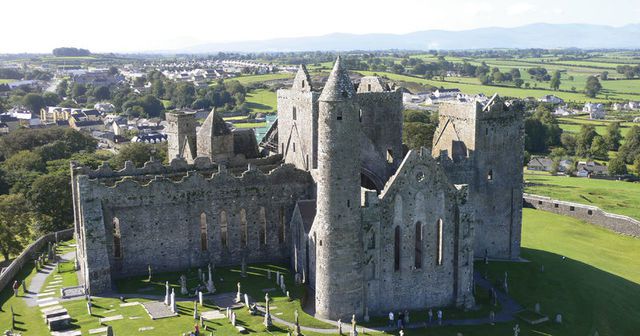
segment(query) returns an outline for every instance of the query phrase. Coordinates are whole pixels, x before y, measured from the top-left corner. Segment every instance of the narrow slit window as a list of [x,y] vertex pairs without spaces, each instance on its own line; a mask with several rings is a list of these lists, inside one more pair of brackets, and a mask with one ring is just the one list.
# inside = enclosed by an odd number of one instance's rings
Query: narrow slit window
[[493,171],[491,170],[490,169],[487,175],[487,179],[488,181],[492,181],[493,179]]
[[443,261],[443,223],[442,219],[438,219],[437,224],[437,254],[436,263],[438,266],[442,265]]
[[422,266],[422,243],[423,239],[422,234],[422,226],[421,222],[417,222],[415,225],[415,242],[414,263],[414,267],[419,270]]
[[241,245],[243,248],[247,247],[248,237],[248,232],[247,223],[246,212],[244,208],[240,211],[241,231]]
[[260,245],[266,245],[267,241],[267,228],[266,211],[264,207],[260,207],[260,214],[259,212],[260,220]]
[[295,120],[296,120],[297,116],[297,110],[295,106],[294,106],[292,110],[292,119]]
[[227,248],[228,246],[228,220],[226,211],[221,211],[220,216],[220,221],[221,239],[221,243],[222,247]]
[[340,109],[337,114],[337,120],[342,120],[342,112]]
[[284,243],[285,239],[285,217],[284,206],[280,206],[279,217],[279,236],[278,234],[280,244]]
[[112,221],[113,227],[113,249],[114,257],[118,259],[122,258],[122,250],[121,237],[120,224],[119,220],[116,216]]
[[371,92],[371,84],[367,84],[367,91]]
[[203,251],[207,251],[208,247],[207,230],[207,222],[206,215],[203,211],[200,216],[200,230],[201,246],[201,250]]
[[396,226],[394,234],[394,271],[399,271],[400,269],[400,227]]

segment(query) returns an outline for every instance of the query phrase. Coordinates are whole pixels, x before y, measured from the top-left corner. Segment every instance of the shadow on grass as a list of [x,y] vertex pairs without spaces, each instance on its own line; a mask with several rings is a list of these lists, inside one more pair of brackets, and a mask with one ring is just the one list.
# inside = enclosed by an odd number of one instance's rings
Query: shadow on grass
[[[542,313],[549,316],[550,321],[554,321],[557,314],[562,314],[562,324],[550,322],[537,326],[525,326],[530,331],[552,335],[593,335],[597,330],[600,335],[635,335],[640,322],[640,285],[636,283],[581,262],[542,250],[523,248],[521,255],[531,263],[492,262],[488,266],[478,261],[475,266],[481,271],[486,270],[490,278],[497,282],[504,277],[504,271],[508,272],[510,295],[525,308],[532,309],[536,303],[540,304]],[[629,267],[640,267],[636,264]]]
[[253,102],[246,102],[246,104],[249,109],[256,110],[256,109],[263,110],[267,110],[271,111],[276,109],[272,106],[271,106],[264,104]]

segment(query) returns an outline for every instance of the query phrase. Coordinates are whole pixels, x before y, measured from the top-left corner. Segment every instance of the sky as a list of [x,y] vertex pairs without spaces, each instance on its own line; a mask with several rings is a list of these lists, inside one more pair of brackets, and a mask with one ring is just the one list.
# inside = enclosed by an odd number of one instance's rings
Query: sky
[[388,33],[399,34],[431,29],[462,30],[486,27],[513,27],[533,23],[588,23],[615,26],[640,23],[640,1],[636,0],[477,0],[421,0],[319,0],[314,1],[296,0],[240,0],[230,1],[208,0],[115,0],[103,1],[81,0],[2,0],[0,7],[1,16],[0,53],[40,52],[49,53],[55,47],[70,46],[89,49],[93,52],[138,52],[176,49],[212,42],[225,42],[290,37],[313,36],[335,33]]

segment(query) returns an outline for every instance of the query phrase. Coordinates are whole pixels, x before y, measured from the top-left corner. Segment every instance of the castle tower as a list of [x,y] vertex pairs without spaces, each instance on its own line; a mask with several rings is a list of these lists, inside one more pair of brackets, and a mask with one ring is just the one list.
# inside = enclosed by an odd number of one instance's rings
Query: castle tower
[[446,170],[449,180],[458,184],[470,184],[470,200],[476,209],[474,254],[476,258],[482,258],[486,255],[491,258],[506,259],[519,259],[521,236],[523,179],[522,167],[524,148],[524,131],[523,114],[517,109],[505,105],[499,97],[495,96],[485,104],[479,102],[463,103],[456,102],[441,104],[439,111],[439,125],[434,135],[433,155],[445,160],[444,164],[451,165]]
[[209,114],[197,134],[197,155],[200,156],[210,157],[213,162],[224,162],[233,157],[234,151],[234,137],[220,114],[216,113],[214,108]]
[[353,314],[363,316],[363,249],[360,206],[360,151],[359,140],[360,134],[359,111],[357,105],[354,86],[338,58],[319,99],[318,146],[319,151],[317,180],[317,211],[313,226],[316,235],[316,287],[315,298],[316,314],[324,318],[345,320]]
[[168,157],[169,161],[177,157],[185,158],[190,164],[196,156],[196,124],[195,115],[192,113],[187,113],[179,111],[181,112],[169,113],[166,114],[166,119],[168,124],[166,130],[168,146]]

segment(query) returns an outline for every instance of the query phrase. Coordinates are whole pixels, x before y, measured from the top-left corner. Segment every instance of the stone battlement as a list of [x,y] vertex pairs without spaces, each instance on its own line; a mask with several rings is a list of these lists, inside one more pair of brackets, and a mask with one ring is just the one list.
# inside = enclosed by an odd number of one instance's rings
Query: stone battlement
[[174,158],[168,165],[164,165],[159,161],[154,160],[146,162],[143,167],[137,167],[130,161],[126,161],[123,169],[119,170],[113,170],[108,162],[103,162],[101,166],[94,170],[89,167],[83,166],[73,161],[70,163],[72,172],[75,176],[84,175],[91,179],[115,179],[127,177],[137,177],[163,175],[169,176],[179,174],[184,175],[191,171],[211,172],[224,170],[228,169],[235,173],[240,174],[245,171],[257,170],[264,171],[269,171],[279,165],[282,159],[281,155],[274,155],[266,158],[234,160],[230,162],[228,166],[215,163],[211,161],[209,157],[197,157],[191,165],[184,158]]
[[512,109],[507,106],[496,96],[484,104],[476,100],[474,105],[474,103],[454,101],[449,101],[441,103],[439,109],[439,114],[442,116],[446,116],[466,120],[481,120],[504,119],[523,117],[516,109]]

